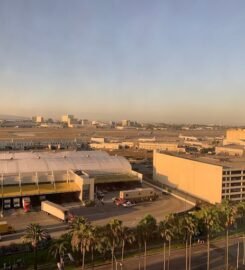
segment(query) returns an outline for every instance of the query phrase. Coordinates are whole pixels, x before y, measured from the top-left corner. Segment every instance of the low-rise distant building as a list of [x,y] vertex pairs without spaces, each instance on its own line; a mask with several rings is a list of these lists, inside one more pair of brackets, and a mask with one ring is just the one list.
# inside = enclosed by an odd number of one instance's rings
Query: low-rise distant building
[[234,145],[229,145],[219,146],[215,147],[215,150],[216,154],[220,154],[232,156],[243,156],[244,154],[244,146],[236,145],[232,144]]
[[104,149],[113,150],[117,150],[121,148],[121,144],[120,143],[116,143],[106,142],[104,143],[90,143],[90,147],[93,149],[99,149],[103,150]]
[[100,143],[104,143],[109,141],[105,138],[103,137],[91,137],[91,142]]
[[185,152],[185,148],[178,145],[178,143],[174,143],[158,142],[141,142],[138,144],[138,148],[140,149],[149,150],[162,150],[166,151],[181,152]]
[[33,116],[32,118],[33,122],[38,123],[43,123],[44,121],[44,117],[42,116]]
[[234,144],[241,145],[245,146],[245,129],[228,129],[226,133],[226,137],[223,142],[224,145]]

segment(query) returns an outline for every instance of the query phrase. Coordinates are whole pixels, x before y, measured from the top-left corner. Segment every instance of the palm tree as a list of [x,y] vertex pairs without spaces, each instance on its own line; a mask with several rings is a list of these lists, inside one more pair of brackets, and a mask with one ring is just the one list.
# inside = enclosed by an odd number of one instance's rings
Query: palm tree
[[49,251],[60,263],[61,261],[61,260],[64,256],[66,252],[68,252],[71,248],[71,242],[70,235],[68,234],[63,234],[60,238],[53,240],[51,245],[49,249]]
[[166,247],[166,243],[167,241],[169,245],[168,260],[168,270],[169,270],[170,253],[171,245],[171,240],[174,234],[174,231],[173,222],[170,222],[173,220],[173,216],[171,215],[167,216],[166,216],[164,220],[160,221],[158,228],[161,236],[163,240],[163,269],[165,270],[166,268],[166,251],[165,253]]
[[48,235],[46,231],[42,229],[40,225],[35,223],[30,223],[32,224],[28,225],[25,231],[25,233],[23,237],[23,242],[28,243],[29,243],[32,245],[34,254],[34,270],[37,270],[37,248],[40,241],[47,239]]
[[157,227],[156,220],[153,216],[149,215],[146,215],[138,224],[138,231],[142,238],[144,245],[144,270],[146,270],[146,262],[147,246],[147,242],[155,231],[156,231]]
[[114,261],[116,244],[119,242],[121,228],[122,226],[122,221],[117,219],[113,219],[106,225],[105,230],[105,237],[106,237],[111,250],[111,266],[112,270],[114,269]]
[[229,266],[229,231],[231,227],[234,223],[235,221],[236,211],[235,207],[230,204],[229,201],[225,200],[221,203],[219,210],[219,212],[221,223],[223,226],[226,232],[226,254],[225,259],[226,257],[225,264],[225,269],[228,270]]
[[79,227],[76,225],[73,230],[72,233],[72,238],[71,242],[73,249],[74,249],[81,252],[82,254],[82,269],[84,269],[85,265],[85,255],[87,250],[89,249],[88,244],[88,232],[91,226],[89,222],[85,222],[87,223],[81,223]]
[[83,217],[75,217],[71,224],[71,233],[76,230],[80,230],[79,229],[81,225],[81,224],[85,224],[88,223],[88,220]]
[[97,248],[99,240],[99,228],[96,226],[94,226],[90,225],[87,231],[87,246],[88,248],[91,252],[91,261],[92,269],[94,269],[94,250]]
[[205,206],[200,210],[194,213],[194,214],[200,222],[204,227],[206,231],[207,239],[207,270],[211,269],[210,268],[210,238],[211,234],[218,231],[219,229],[219,219],[217,209],[215,206]]
[[125,244],[127,243],[132,244],[135,240],[135,235],[132,229],[129,228],[125,226],[122,226],[120,232],[120,238],[122,242],[122,243],[121,260],[123,264],[124,258],[124,254]]
[[[241,222],[241,225],[244,226],[245,222],[245,201],[241,201],[243,202],[239,202],[237,206],[237,215]],[[243,233],[243,248],[244,246],[245,248],[245,238],[245,233]],[[243,264],[245,264],[245,249],[244,248],[243,257]]]
[[[182,217],[181,218],[179,222],[179,228],[180,232],[184,238],[186,245],[186,257],[185,268],[186,270],[191,269],[191,256],[192,238],[194,234],[195,236],[197,228],[197,224],[196,221],[192,215],[188,214]],[[189,257],[188,254],[188,242],[189,244]]]

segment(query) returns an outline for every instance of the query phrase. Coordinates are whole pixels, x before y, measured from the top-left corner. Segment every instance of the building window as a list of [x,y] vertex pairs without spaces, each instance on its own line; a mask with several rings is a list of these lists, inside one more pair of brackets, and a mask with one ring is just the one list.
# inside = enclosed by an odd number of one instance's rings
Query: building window
[[239,170],[240,171],[231,171],[232,176],[233,175],[235,174],[239,174],[243,173]]

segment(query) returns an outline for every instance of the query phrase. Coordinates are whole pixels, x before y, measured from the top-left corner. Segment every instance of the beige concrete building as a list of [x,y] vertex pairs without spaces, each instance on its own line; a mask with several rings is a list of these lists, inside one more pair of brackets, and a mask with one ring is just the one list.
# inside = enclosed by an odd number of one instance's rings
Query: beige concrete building
[[243,156],[244,154],[244,147],[239,145],[227,145],[223,146],[219,146],[215,147],[215,153],[219,155],[220,154],[222,154],[230,156]]
[[68,123],[75,118],[74,117],[73,115],[72,115],[63,115],[61,118],[61,122],[69,124]]
[[121,144],[120,143],[116,143],[106,142],[104,143],[90,143],[91,150],[92,149],[104,149],[113,150],[117,150],[121,148]]
[[185,148],[178,145],[178,143],[174,143],[156,142],[141,142],[138,144],[138,148],[140,149],[151,150],[158,150],[178,152],[185,152]]
[[43,123],[44,121],[44,117],[42,116],[33,116],[32,118],[33,122],[39,123]]
[[232,144],[245,145],[245,129],[228,129],[226,133],[226,137],[223,142],[224,145]]
[[230,158],[217,156],[195,156],[184,154],[172,154],[158,151],[154,151],[153,168],[153,176],[155,181],[158,181],[167,186],[182,191],[202,200],[212,203],[220,203],[224,198],[235,201],[240,201],[245,200],[245,157],[236,158],[234,157]]

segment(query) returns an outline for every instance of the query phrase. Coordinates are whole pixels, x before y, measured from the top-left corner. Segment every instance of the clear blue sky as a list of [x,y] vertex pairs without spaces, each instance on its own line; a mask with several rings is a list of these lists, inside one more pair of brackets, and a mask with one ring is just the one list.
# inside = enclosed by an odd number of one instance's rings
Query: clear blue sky
[[27,116],[38,114],[46,116],[57,117],[64,113],[72,113],[81,118],[100,119],[131,119],[148,121],[218,123],[245,124],[245,1],[207,0],[96,0],[22,0],[0,0],[0,114],[9,114]]

